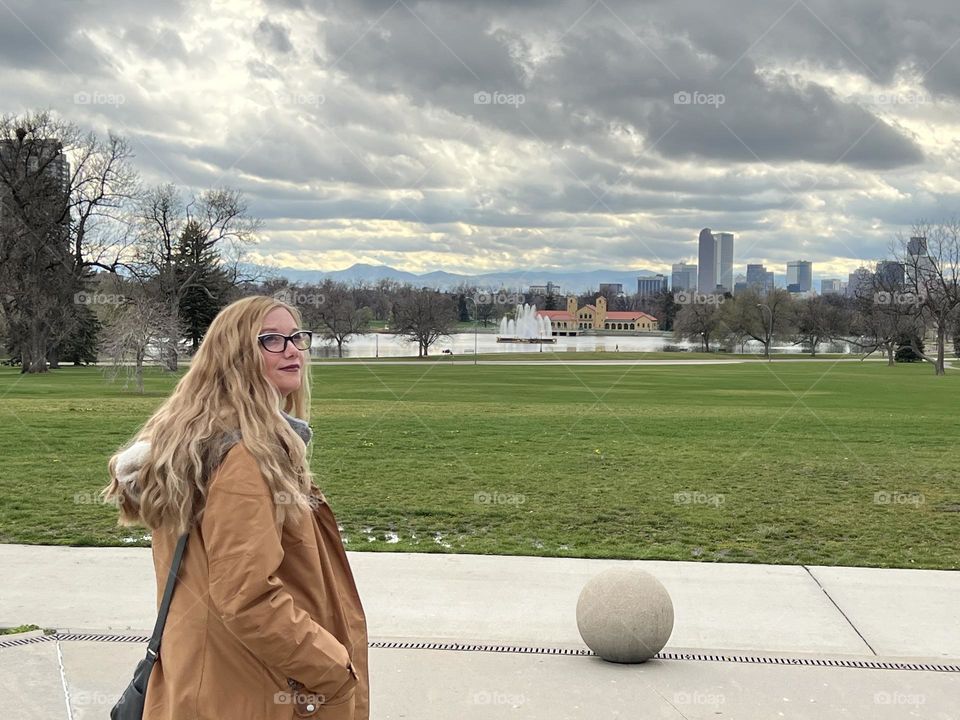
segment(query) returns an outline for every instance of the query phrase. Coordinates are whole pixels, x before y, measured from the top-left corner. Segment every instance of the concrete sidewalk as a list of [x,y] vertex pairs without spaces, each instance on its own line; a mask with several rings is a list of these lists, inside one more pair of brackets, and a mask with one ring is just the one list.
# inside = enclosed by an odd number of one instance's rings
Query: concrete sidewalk
[[[348,552],[369,621],[372,718],[426,718],[930,718],[960,720],[960,572],[405,553]],[[0,636],[0,718],[103,718],[143,653],[143,644],[130,638],[149,634],[155,615],[155,585],[150,549],[0,545],[4,589],[0,601],[0,628],[30,623],[60,631],[59,635]],[[616,665],[587,654],[576,627],[575,605],[584,583],[601,570],[626,563],[649,571],[661,580],[673,598],[676,619],[673,635],[660,658],[643,665]],[[93,639],[75,633],[114,636]]]

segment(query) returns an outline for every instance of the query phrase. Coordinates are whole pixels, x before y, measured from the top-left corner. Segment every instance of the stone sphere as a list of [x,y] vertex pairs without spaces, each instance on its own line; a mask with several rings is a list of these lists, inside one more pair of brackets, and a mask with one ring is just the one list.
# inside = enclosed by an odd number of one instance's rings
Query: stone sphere
[[611,568],[600,573],[586,583],[578,599],[576,611],[578,629],[583,640],[592,651],[605,660],[622,663],[643,663],[655,655],[665,646],[671,635],[674,622],[674,611],[672,601],[665,587],[650,573],[636,568]]

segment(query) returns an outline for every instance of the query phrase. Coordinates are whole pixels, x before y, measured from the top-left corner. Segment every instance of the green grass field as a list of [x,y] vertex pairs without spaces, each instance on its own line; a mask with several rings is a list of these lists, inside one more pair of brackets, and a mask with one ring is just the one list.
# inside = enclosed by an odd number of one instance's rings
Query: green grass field
[[[960,568],[960,491],[956,448],[960,425],[960,373],[936,378],[927,364],[897,365],[821,361],[704,366],[475,366],[465,363],[314,365],[313,469],[343,527],[348,549],[941,568]],[[0,542],[105,545],[147,545],[143,530],[117,527],[115,509],[95,501],[106,480],[106,461],[171,390],[176,378],[150,369],[145,396],[104,381],[98,369],[69,367],[40,376],[21,376],[16,369],[0,368]]]

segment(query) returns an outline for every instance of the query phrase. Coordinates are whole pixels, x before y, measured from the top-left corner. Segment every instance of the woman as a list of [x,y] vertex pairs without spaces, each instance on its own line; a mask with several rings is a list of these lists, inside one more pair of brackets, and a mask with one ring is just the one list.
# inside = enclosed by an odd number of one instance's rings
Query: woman
[[186,374],[129,445],[109,460],[111,481],[103,496],[119,503],[121,524],[150,527],[159,606],[178,536],[190,533],[162,638],[159,657],[148,682],[144,720],[275,720],[303,717],[325,720],[368,720],[369,696],[366,620],[334,516],[310,474],[305,447],[313,435],[307,423],[310,402],[309,359],[310,333],[300,329],[302,320],[297,309],[271,297],[251,296],[227,306],[214,319]]

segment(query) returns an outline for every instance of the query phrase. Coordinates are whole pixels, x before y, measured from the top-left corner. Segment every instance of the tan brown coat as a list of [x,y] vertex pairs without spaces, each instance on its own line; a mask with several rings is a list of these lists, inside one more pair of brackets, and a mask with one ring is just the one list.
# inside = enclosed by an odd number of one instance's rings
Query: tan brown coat
[[[203,518],[190,533],[162,639],[159,662],[155,666],[148,684],[144,720],[288,720],[299,716],[321,720],[369,720],[368,641],[365,616],[334,516],[320,491],[314,487],[312,514],[296,528],[277,528],[274,519],[274,500],[253,456],[241,442],[232,447],[211,477]],[[177,537],[163,531],[153,535],[153,556],[157,578],[157,605],[161,599]]]

